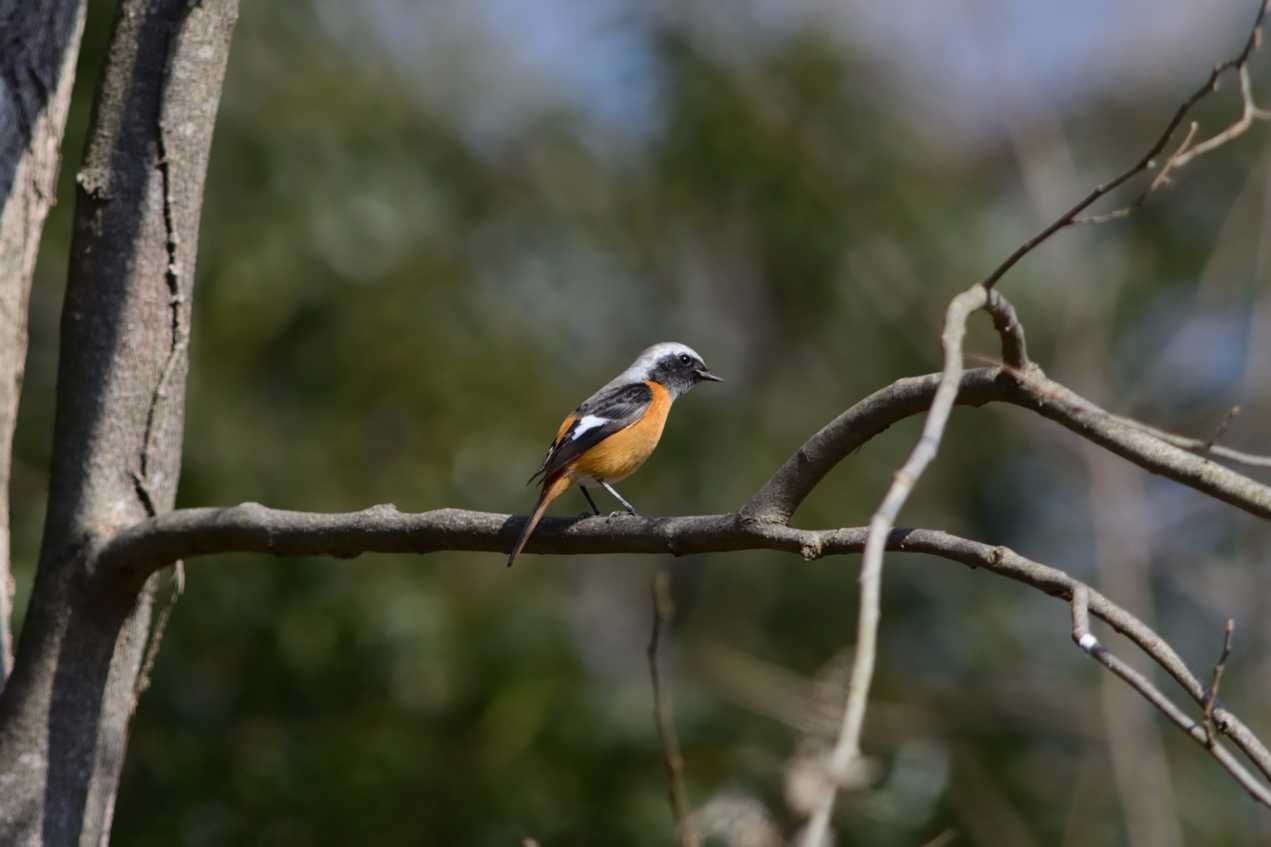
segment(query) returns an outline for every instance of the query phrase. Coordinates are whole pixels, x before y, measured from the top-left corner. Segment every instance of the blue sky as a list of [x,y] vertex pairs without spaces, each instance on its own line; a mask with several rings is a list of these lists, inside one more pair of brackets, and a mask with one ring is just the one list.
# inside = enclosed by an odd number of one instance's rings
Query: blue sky
[[369,38],[368,49],[384,49],[398,65],[419,78],[421,98],[435,105],[480,97],[482,107],[467,109],[474,133],[501,133],[546,104],[561,102],[581,107],[600,129],[621,133],[646,131],[657,84],[648,71],[647,24],[657,16],[678,15],[723,52],[742,54],[769,36],[811,25],[831,33],[887,70],[883,76],[894,79],[907,111],[934,116],[934,125],[958,124],[973,138],[1010,104],[1011,114],[1027,118],[1030,108],[1062,106],[1117,86],[1135,90],[1145,84],[1186,92],[1202,80],[1211,63],[1236,51],[1255,11],[1249,0],[1066,0],[916,0],[894,3],[859,0],[745,0],[729,3],[656,3],[633,0],[485,0],[481,2],[376,0],[355,4],[326,0],[322,15],[337,40],[354,25]]

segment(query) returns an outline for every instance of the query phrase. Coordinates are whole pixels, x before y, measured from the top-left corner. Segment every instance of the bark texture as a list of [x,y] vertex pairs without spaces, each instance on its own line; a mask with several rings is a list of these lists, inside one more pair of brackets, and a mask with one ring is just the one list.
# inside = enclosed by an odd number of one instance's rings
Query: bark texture
[[125,0],[119,5],[78,184],[74,237],[62,326],[50,494],[38,572],[12,675],[0,698],[0,845],[100,845],[106,842],[135,699],[134,688],[150,620],[150,585],[98,569],[95,559],[103,537],[173,506],[180,465],[190,306],[201,202],[214,121],[237,8],[236,0],[191,4],[183,0]]
[[28,301],[42,227],[55,198],[60,148],[69,107],[76,59],[84,20],[85,0],[0,0],[0,688],[12,666],[11,604],[13,588],[10,565],[9,496],[12,444],[26,356]]

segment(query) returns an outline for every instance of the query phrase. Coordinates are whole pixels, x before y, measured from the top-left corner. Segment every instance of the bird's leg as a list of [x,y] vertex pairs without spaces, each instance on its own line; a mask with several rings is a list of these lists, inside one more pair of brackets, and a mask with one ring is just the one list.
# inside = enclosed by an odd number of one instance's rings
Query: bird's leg
[[601,485],[622,504],[628,513],[640,517],[640,513],[611,485],[607,482],[602,481]]
[[579,488],[592,510],[592,514],[596,516],[601,514],[599,509],[585,486],[579,485]]

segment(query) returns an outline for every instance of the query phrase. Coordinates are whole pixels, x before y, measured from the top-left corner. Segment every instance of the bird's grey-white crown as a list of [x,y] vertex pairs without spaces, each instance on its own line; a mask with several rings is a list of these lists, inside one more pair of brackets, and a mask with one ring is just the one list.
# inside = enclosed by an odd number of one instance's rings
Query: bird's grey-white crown
[[[707,371],[700,355],[686,345],[676,342],[662,342],[651,346],[644,350],[628,368],[598,390],[577,408],[585,410],[615,389],[641,382],[657,377],[671,393],[673,398],[691,389],[692,385],[703,379],[719,382],[719,378]],[[686,364],[678,361],[682,354],[691,360]]]
[[661,342],[646,348],[615,382],[620,381],[634,382],[647,379],[659,361],[668,356],[677,356],[683,353],[688,355],[696,361],[703,361],[701,356],[687,345],[677,342]]

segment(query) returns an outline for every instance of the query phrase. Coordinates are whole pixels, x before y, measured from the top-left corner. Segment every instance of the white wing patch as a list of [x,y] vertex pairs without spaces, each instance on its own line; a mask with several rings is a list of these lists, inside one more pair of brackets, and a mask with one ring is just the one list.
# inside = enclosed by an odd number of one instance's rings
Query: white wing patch
[[589,430],[602,426],[610,422],[610,419],[588,414],[579,419],[568,435],[565,441],[571,441],[576,439]]

